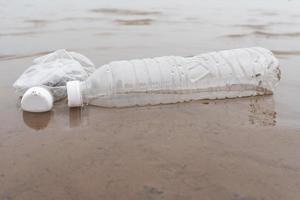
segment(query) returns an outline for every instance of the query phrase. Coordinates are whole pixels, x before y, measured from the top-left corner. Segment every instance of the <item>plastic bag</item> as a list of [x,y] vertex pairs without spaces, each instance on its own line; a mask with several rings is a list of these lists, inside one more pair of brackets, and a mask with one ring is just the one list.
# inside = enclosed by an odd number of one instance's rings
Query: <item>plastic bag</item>
[[85,80],[89,75],[95,71],[95,67],[93,63],[87,58],[79,53],[73,52],[69,52],[62,49],[46,55],[34,59],[34,65],[31,66],[26,70],[23,73],[15,82],[12,86],[16,89],[17,95],[21,97],[26,91],[28,89],[35,86],[42,86],[46,88],[51,92],[53,96],[55,101],[65,98],[67,94],[66,87],[66,82],[76,80],[81,81]]

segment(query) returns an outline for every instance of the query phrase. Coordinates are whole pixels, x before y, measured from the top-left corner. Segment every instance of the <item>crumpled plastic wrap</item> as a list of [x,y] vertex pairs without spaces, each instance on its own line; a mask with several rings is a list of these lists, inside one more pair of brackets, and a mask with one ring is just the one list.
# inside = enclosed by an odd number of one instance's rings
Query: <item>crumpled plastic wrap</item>
[[16,89],[17,95],[21,97],[26,91],[28,89],[34,86],[42,86],[46,88],[51,92],[53,96],[55,101],[61,100],[66,97],[67,93],[66,88],[66,83],[69,81],[75,81],[73,80],[84,81],[89,75],[95,71],[95,67],[93,63],[86,57],[78,53],[74,52],[69,52],[62,49],[46,55],[37,58],[33,60],[34,64],[27,69],[23,73],[15,82],[12,86]]

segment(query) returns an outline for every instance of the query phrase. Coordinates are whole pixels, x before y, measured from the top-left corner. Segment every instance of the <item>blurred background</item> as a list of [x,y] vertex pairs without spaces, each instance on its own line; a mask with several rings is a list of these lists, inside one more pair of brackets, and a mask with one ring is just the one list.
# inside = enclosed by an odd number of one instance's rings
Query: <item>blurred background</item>
[[85,54],[99,65],[112,60],[167,55],[193,55],[203,52],[242,47],[257,46],[263,46],[272,50],[281,57],[285,57],[295,54],[300,54],[299,42],[300,36],[300,2],[295,0],[264,0],[229,0],[225,1],[219,0],[202,1],[196,0],[183,1],[165,0],[132,0],[128,1],[120,0],[101,1],[91,0],[86,1],[82,0],[65,1],[57,0],[0,0],[0,53],[1,59],[9,59],[40,54],[62,48],[81,52]]

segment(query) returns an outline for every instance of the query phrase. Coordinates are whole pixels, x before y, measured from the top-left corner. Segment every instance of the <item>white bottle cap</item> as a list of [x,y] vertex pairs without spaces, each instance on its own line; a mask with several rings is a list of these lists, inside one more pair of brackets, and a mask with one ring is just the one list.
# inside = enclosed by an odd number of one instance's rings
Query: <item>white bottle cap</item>
[[81,107],[83,105],[83,101],[81,93],[80,84],[80,82],[78,81],[70,81],[68,82],[67,83],[67,88],[68,102],[68,106],[71,107]]
[[21,107],[24,111],[33,112],[45,112],[51,110],[53,106],[53,97],[50,91],[43,87],[31,87],[33,88],[28,89],[24,94],[21,101]]

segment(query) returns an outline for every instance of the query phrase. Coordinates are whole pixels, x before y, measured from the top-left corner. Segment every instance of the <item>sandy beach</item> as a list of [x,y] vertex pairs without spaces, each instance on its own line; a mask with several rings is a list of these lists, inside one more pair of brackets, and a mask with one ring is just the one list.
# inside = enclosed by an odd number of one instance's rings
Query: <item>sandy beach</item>
[[[32,200],[36,199],[49,200],[94,200],[105,199],[156,200],[160,199],[243,200],[298,200],[300,196],[300,110],[299,102],[300,74],[300,2],[293,0],[258,1],[232,0],[227,1],[215,0],[207,2],[194,0],[179,2],[169,0],[159,1],[132,1],[128,2],[117,0],[106,2],[75,0],[71,2],[66,1],[0,0],[0,89],[0,200]],[[261,46],[272,50],[280,61],[282,78],[274,95],[245,98],[208,101],[204,100],[177,104],[116,109],[87,106],[80,109],[69,109],[65,100],[56,103],[52,112],[35,114],[22,111],[12,85],[21,73],[32,64],[32,59],[58,49],[64,49],[76,51],[87,56],[98,66],[114,60],[171,55],[189,56],[212,51],[252,46]]]

